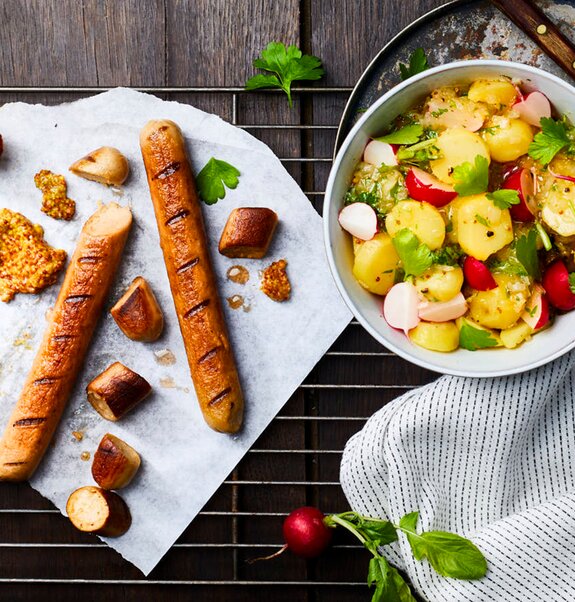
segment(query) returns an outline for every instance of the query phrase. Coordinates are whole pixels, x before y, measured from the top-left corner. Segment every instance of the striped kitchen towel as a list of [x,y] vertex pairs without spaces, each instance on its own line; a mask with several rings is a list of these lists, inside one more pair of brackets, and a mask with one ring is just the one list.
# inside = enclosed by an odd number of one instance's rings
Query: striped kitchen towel
[[415,561],[403,534],[398,542],[386,547],[388,559],[408,575],[419,595],[430,602],[575,602],[575,353],[570,353],[542,368],[520,375],[491,379],[473,379],[445,376],[430,384],[400,397],[377,412],[347,444],[341,464],[341,483],[351,507],[361,514],[398,521],[401,516],[415,510],[420,510],[419,529],[452,531],[471,539],[485,554],[489,568],[487,576],[480,581],[462,581],[438,576],[426,561]]

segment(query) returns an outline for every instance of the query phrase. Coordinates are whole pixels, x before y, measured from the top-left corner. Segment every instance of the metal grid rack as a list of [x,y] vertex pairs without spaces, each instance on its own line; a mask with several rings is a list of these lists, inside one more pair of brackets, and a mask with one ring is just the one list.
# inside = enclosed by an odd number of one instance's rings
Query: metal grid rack
[[[433,379],[432,373],[410,365],[377,344],[354,319],[249,452],[147,580],[135,568],[95,538],[76,532],[52,505],[26,485],[7,485],[0,506],[0,600],[4,583],[13,586],[11,599],[31,600],[33,595],[49,599],[52,591],[62,602],[93,591],[107,600],[184,600],[193,594],[197,600],[255,600],[268,596],[276,602],[284,600],[363,600],[369,597],[365,584],[368,555],[348,537],[338,536],[329,552],[316,561],[306,562],[289,554],[273,561],[248,564],[246,560],[271,553],[281,545],[281,522],[287,512],[303,504],[317,505],[325,512],[339,512],[349,508],[338,483],[340,457],[347,438],[359,430],[370,415],[399,394]],[[166,99],[180,100],[216,113],[270,145],[320,214],[338,123],[351,87],[303,87],[293,90],[300,111],[286,112],[274,123],[266,121],[266,107],[286,102],[275,92],[247,93],[237,87],[134,88]],[[71,100],[107,90],[99,87],[0,87],[0,102],[16,100],[51,103]],[[85,558],[81,568],[70,574],[67,560],[74,554]]]

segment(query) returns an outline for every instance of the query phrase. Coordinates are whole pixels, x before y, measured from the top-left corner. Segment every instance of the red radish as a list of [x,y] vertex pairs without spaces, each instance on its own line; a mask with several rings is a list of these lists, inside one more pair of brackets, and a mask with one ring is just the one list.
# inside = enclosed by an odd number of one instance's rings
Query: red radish
[[462,293],[458,293],[454,298],[444,302],[424,302],[419,304],[419,317],[423,320],[433,322],[444,322],[455,319],[465,314],[468,308],[466,300]]
[[569,280],[569,273],[563,261],[558,259],[546,269],[543,275],[542,283],[551,304],[556,308],[560,310],[567,311],[571,310],[575,308],[575,295],[571,290]]
[[324,522],[324,513],[313,507],[306,506],[297,509],[291,512],[284,521],[283,526],[283,534],[287,547],[295,554],[304,558],[313,558],[319,556],[328,546],[332,537],[332,529],[326,526]]
[[485,291],[493,289],[497,287],[497,284],[491,273],[485,264],[471,256],[467,256],[463,263],[463,270],[465,279],[468,285],[479,291]]
[[442,182],[431,174],[417,167],[412,167],[407,174],[405,181],[409,196],[416,200],[425,201],[436,207],[442,207],[454,199],[457,195],[453,187]]
[[377,166],[383,165],[392,166],[398,165],[394,147],[390,144],[377,140],[371,140],[365,148],[363,158],[364,162]]
[[529,94],[525,97],[514,104],[513,108],[523,120],[533,126],[540,127],[540,120],[544,117],[549,118],[551,115],[551,106],[549,101],[545,95],[537,90]]
[[534,177],[530,170],[524,168],[514,172],[505,179],[502,186],[503,189],[517,190],[520,203],[515,205],[511,205],[510,212],[512,219],[523,222],[533,221],[537,209],[534,202]]
[[342,228],[357,238],[364,240],[370,240],[377,233],[377,216],[373,208],[365,203],[360,202],[356,202],[345,207],[340,211],[338,219]]
[[384,318],[391,327],[403,330],[407,334],[409,330],[415,327],[420,322],[418,312],[419,298],[417,290],[415,286],[408,282],[403,282],[394,285],[386,295],[383,308]]
[[543,328],[550,320],[548,299],[543,288],[537,285],[536,286],[532,295],[526,306],[526,308],[521,317],[534,331]]

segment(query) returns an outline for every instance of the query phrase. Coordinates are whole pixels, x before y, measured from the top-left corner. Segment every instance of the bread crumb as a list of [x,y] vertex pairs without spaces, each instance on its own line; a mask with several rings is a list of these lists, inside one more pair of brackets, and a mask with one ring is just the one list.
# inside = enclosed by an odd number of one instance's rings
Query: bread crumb
[[87,461],[89,460],[91,456],[90,452],[86,451],[85,451],[81,453],[80,457],[82,461]]
[[286,272],[287,262],[284,258],[274,262],[263,271],[262,275],[261,290],[271,299],[277,302],[282,302],[286,301],[290,298],[291,290],[291,286]]
[[80,431],[72,431],[72,434],[74,438],[78,441],[82,441],[84,436],[82,432]]

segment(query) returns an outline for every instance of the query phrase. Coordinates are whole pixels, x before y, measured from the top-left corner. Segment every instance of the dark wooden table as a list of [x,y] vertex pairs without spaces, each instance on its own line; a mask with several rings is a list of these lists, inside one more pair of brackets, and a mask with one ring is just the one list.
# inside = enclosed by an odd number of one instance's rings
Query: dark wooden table
[[[338,121],[350,90],[368,62],[397,31],[443,0],[114,0],[0,0],[0,103],[15,100],[55,103],[93,94],[92,88],[122,86],[143,88],[186,87],[187,91],[154,90],[159,96],[195,105],[242,126],[272,147],[320,212]],[[245,559],[270,553],[280,545],[282,516],[298,505],[313,504],[328,512],[348,509],[338,482],[339,462],[344,444],[370,414],[408,388],[431,381],[434,376],[391,355],[353,322],[328,352],[249,453],[147,580],[138,570],[93,537],[80,535],[49,503],[27,485],[2,485],[0,500],[0,600],[77,601],[203,600],[346,601],[371,599],[365,584],[368,554],[347,537],[340,537],[321,559],[307,563],[288,554],[273,561],[248,565]],[[314,92],[296,93],[292,111],[280,94],[246,93],[240,89],[252,73],[251,61],[271,39],[292,43],[323,58],[326,74]],[[26,86],[74,88],[65,90],[19,90]]]

